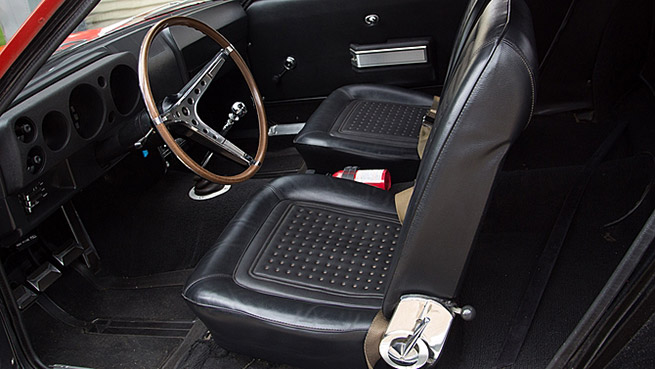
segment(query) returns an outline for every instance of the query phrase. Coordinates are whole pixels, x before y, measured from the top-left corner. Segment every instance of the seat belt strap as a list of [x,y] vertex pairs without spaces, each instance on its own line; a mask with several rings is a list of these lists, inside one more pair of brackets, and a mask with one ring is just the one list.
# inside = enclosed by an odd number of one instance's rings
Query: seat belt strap
[[[435,120],[440,100],[440,96],[434,96],[432,105],[424,116],[420,129],[417,147],[417,151],[420,159],[422,159],[423,155],[433,124]],[[398,217],[401,223],[403,223],[405,218],[410,200],[413,192],[414,186],[395,194],[395,204]]]
[[376,364],[380,359],[379,345],[388,326],[389,322],[380,309],[374,318],[367,332],[364,343],[364,352],[368,368],[369,369],[373,369]]
[[429,138],[432,127],[432,125],[428,125],[424,123],[423,123],[420,128],[419,137],[417,145],[417,151],[420,159],[422,159],[428,139]]
[[423,123],[428,125],[432,125],[435,121],[439,103],[440,101],[440,96],[433,96],[433,101],[431,106],[425,115],[423,119]]
[[398,217],[402,225],[404,221],[412,194],[413,194],[414,186],[406,189],[402,191],[395,194],[395,204]]
[[440,96],[434,96],[432,105],[427,112],[423,118],[423,121],[421,125],[417,147],[417,151],[420,158],[422,159],[426,144],[430,134],[433,125],[436,118],[438,107],[440,100]]
[[505,368],[513,365],[516,361],[527,336],[555,265],[569,229],[591,176],[626,128],[628,121],[621,121],[596,151],[585,166],[575,185],[569,192],[560,211],[558,217],[534,269],[529,283],[517,312],[511,323],[508,334],[494,368]]

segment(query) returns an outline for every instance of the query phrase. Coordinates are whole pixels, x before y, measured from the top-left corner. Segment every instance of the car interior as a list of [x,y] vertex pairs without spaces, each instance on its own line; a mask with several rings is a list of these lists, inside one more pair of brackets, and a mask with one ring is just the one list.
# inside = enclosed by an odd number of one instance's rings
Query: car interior
[[[566,351],[594,307],[608,297],[609,284],[631,258],[655,205],[655,2],[650,0],[208,0],[180,7],[51,55],[0,116],[0,267],[3,324],[9,310],[35,366],[58,368],[281,368],[527,368],[570,367],[647,368],[655,362],[652,346],[654,314],[632,314],[632,334],[602,340],[591,364],[558,364],[568,353],[571,360],[592,360]],[[655,257],[652,246],[638,268],[645,274]],[[0,368],[16,367],[10,352],[0,360]]]

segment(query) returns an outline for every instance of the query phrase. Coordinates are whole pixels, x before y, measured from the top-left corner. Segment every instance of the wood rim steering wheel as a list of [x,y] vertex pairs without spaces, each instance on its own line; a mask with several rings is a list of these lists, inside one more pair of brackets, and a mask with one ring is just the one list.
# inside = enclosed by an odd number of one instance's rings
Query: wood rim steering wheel
[[[146,107],[155,129],[164,141],[181,162],[196,174],[209,181],[222,184],[235,184],[251,178],[260,168],[267,148],[267,123],[262,99],[254,79],[244,60],[230,42],[218,32],[201,21],[186,17],[177,16],[165,19],[155,24],[146,35],[140,49],[138,71],[140,88]],[[206,65],[203,69],[190,80],[175,97],[164,113],[160,113],[151,91],[148,70],[148,57],[152,41],[162,30],[175,25],[187,26],[203,33],[219,44],[223,48]],[[235,62],[247,84],[254,102],[258,119],[259,137],[257,153],[253,158],[223,136],[230,127],[225,128],[219,133],[201,120],[197,112],[198,102],[229,56]],[[168,129],[171,125],[182,126],[190,137],[212,151],[221,153],[238,163],[248,167],[242,172],[232,176],[224,176],[213,173],[197,163],[178,145]]]

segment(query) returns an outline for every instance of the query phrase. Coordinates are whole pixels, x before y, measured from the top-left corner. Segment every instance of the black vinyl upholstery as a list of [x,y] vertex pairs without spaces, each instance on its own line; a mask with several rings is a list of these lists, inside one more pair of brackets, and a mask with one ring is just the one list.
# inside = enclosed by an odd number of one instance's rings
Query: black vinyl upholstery
[[[471,30],[442,95],[440,107],[418,171],[415,188],[404,224],[398,223],[393,197],[390,193],[355,182],[318,175],[297,175],[276,179],[244,205],[190,277],[183,293],[187,302],[213,333],[214,339],[226,348],[271,360],[309,368],[364,368],[363,340],[373,318],[380,309],[390,318],[401,295],[414,293],[449,299],[455,298],[496,173],[507,150],[530,119],[535,99],[534,73],[536,62],[531,16],[523,0],[491,0]],[[368,126],[355,131],[378,129]]]
[[491,0],[482,13],[467,42],[443,92],[434,125],[426,146],[400,237],[402,253],[397,262],[383,308],[385,315],[390,315],[401,295],[415,293],[451,298],[456,295],[480,221],[497,172],[508,149],[531,119],[535,103],[537,58],[532,21],[529,9],[522,0]]
[[268,185],[241,209],[224,231],[216,245],[201,261],[187,283],[183,294],[193,309],[213,333],[214,339],[224,347],[255,356],[306,367],[343,368],[356,368],[364,365],[361,346],[370,322],[381,306],[390,275],[389,266],[398,253],[396,248],[400,227],[395,211],[393,196],[385,191],[355,182],[316,175],[299,175],[280,178]]
[[[325,100],[308,120],[305,126],[293,141],[307,163],[308,168],[315,169],[320,173],[336,171],[352,165],[364,168],[389,168],[393,181],[398,182],[410,181],[416,178],[417,169],[420,161],[416,149],[420,127],[423,117],[432,104],[433,97],[424,93],[396,87],[371,84],[345,86],[336,90]],[[446,84],[461,54],[468,36],[487,0],[471,0],[465,12],[451,55],[446,78]],[[370,128],[366,130],[347,129],[354,126]]]
[[422,117],[432,104],[432,96],[426,94],[391,86],[362,84],[346,86],[334,91],[319,107],[312,115],[305,126],[293,141],[309,167],[320,172],[333,172],[349,165],[354,165],[364,168],[388,168],[394,181],[412,180],[415,176],[419,161],[416,148]]

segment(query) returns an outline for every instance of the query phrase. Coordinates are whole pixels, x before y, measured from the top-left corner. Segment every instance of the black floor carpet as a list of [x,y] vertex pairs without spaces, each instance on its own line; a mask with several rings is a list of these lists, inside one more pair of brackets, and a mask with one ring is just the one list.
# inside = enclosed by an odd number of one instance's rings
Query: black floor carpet
[[551,115],[535,116],[530,124],[521,134],[508,153],[504,169],[511,170],[544,168],[577,165],[583,165],[603,141],[612,128],[613,124],[605,124],[591,120],[581,120],[573,111]]
[[137,193],[129,193],[102,182],[82,193],[75,201],[84,222],[101,258],[104,271],[110,274],[125,276],[138,276],[174,270],[193,268],[214,242],[239,208],[258,190],[270,180],[264,179],[252,179],[234,186],[225,194],[213,199],[204,201],[196,201],[189,198],[188,193],[194,183],[192,173],[180,171],[170,171],[150,189]]
[[613,226],[605,225],[620,218],[631,210],[652,183],[654,170],[653,159],[650,155],[641,155],[629,159],[612,161],[603,165],[593,178],[583,199],[564,245],[539,309],[518,361],[516,367],[544,367],[575,327],[606,282],[624,255],[626,251],[655,207],[655,194],[649,192],[641,204],[634,213],[621,222]]
[[[472,304],[479,313],[473,322],[458,321],[448,343],[440,368],[483,368],[492,367],[499,354],[510,323],[520,302],[537,259],[542,250],[565,194],[581,167],[560,168],[507,172],[501,174],[473,254],[459,301],[463,304]],[[623,222],[611,227],[603,227],[608,223],[619,218],[633,208],[653,179],[653,159],[646,154],[635,157],[607,162],[601,165],[591,180],[563,248],[541,304],[515,367],[520,368],[544,368],[568,336],[611,274],[655,205],[655,194],[649,194],[639,208]]]
[[[69,326],[54,318],[39,306],[34,304],[24,312],[24,320],[33,345],[41,360],[48,365],[58,364],[97,368],[159,368],[182,342],[182,338],[148,336],[128,333],[114,334],[104,334],[90,333],[87,329]],[[47,290],[47,295],[57,304],[73,317],[90,323],[96,318],[144,321],[191,321],[195,318],[180,296],[181,286],[125,290],[98,290],[72,270],[66,270],[65,274]]]
[[133,369],[144,368],[158,368],[183,340],[181,339],[110,335],[88,334],[79,328],[73,328],[55,320],[41,310],[38,306],[33,306],[23,314],[31,341],[37,354],[46,365],[58,364],[91,368],[128,368]]
[[655,350],[653,350],[653,341],[655,338],[655,314],[653,314],[640,330],[632,338],[623,349],[607,366],[608,369],[621,369],[625,368],[638,369],[650,369],[655,367]]
[[224,369],[293,369],[292,367],[281,364],[276,364],[228,351],[217,345],[214,341],[209,338],[196,341],[191,348],[180,364],[176,369],[215,369],[219,368]]
[[47,290],[47,295],[67,312],[79,319],[89,321],[99,318],[150,320],[193,320],[195,317],[184,301],[181,296],[182,285],[174,286],[151,288],[117,289],[98,290],[74,271],[68,269],[63,277]]

